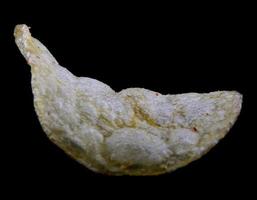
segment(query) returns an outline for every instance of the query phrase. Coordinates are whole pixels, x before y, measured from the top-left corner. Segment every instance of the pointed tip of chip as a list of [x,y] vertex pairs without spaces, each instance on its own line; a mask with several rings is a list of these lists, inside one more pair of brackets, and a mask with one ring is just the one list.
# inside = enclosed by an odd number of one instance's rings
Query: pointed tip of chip
[[14,31],[14,35],[16,39],[20,38],[24,38],[32,36],[31,35],[29,29],[31,28],[29,27],[25,24],[18,24],[20,25],[16,25]]

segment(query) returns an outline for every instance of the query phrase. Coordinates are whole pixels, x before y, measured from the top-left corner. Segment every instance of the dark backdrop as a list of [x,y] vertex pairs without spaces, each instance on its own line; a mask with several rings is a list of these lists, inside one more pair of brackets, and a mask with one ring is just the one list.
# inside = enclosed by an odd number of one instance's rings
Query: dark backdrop
[[254,78],[253,66],[249,60],[253,56],[250,36],[252,29],[247,19],[239,12],[232,14],[209,12],[200,13],[196,12],[188,13],[169,11],[141,9],[108,9],[96,7],[86,7],[79,9],[70,8],[63,9],[49,6],[45,9],[20,11],[6,17],[0,27],[1,51],[2,62],[1,67],[2,94],[4,117],[3,125],[7,127],[7,131],[1,132],[5,139],[1,140],[4,157],[7,161],[3,164],[8,168],[5,172],[12,184],[21,183],[25,180],[34,185],[44,182],[53,183],[57,186],[68,184],[91,184],[96,181],[100,184],[109,185],[108,181],[101,179],[106,176],[97,174],[88,170],[69,157],[47,139],[34,112],[30,81],[30,69],[14,43],[13,30],[16,24],[24,23],[31,27],[32,34],[48,47],[59,63],[76,75],[94,78],[104,82],[117,91],[130,87],[143,87],[166,94],[190,92],[209,92],[217,90],[236,90],[244,95],[244,100],[242,112],[238,120],[227,136],[204,157],[175,172],[156,177],[154,182],[132,181],[132,185],[142,185],[149,183],[153,187],[157,186],[165,180],[165,189],[178,184],[201,187],[212,182],[218,182],[219,190],[227,187],[232,184],[242,186],[253,178],[251,167],[253,146],[249,145],[255,133],[250,128],[249,104],[251,91],[254,90]]

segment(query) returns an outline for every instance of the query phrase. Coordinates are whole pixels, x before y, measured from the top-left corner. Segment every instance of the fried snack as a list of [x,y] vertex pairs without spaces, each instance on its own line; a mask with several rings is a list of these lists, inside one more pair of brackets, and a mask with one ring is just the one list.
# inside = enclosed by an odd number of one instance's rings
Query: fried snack
[[156,175],[170,172],[187,164],[201,157],[221,139],[225,136],[235,122],[241,110],[242,95],[235,91],[220,91],[202,94],[196,93],[191,93],[172,95],[167,95],[141,88],[131,88],[116,92],[107,85],[94,79],[75,76],[66,69],[61,67],[44,45],[30,35],[29,28],[25,25],[17,25],[15,29],[15,40],[21,52],[31,67],[32,79],[32,89],[34,96],[34,106],[40,122],[47,136],[70,156],[93,171],[111,175]]

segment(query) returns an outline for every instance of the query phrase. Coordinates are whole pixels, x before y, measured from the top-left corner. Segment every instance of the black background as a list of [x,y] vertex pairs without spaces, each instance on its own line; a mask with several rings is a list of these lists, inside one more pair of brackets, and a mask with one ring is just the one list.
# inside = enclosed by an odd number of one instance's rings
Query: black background
[[130,179],[130,190],[148,185],[155,189],[161,182],[165,190],[169,190],[175,186],[200,188],[217,181],[215,191],[225,190],[230,186],[246,186],[253,178],[253,165],[251,152],[255,149],[250,145],[256,131],[250,128],[249,104],[251,91],[254,90],[254,79],[253,64],[249,61],[253,57],[251,36],[252,27],[249,21],[251,17],[239,10],[233,12],[204,10],[204,12],[181,10],[175,13],[176,9],[136,7],[113,7],[108,9],[103,6],[74,8],[68,4],[67,8],[47,6],[37,10],[29,9],[16,11],[4,18],[0,28],[1,48],[1,71],[3,109],[5,114],[4,124],[8,129],[1,134],[4,138],[1,142],[3,156],[6,160],[3,165],[7,167],[5,173],[12,186],[16,185],[20,187],[24,181],[33,185],[46,183],[56,185],[49,190],[59,186],[86,185],[93,184],[108,187],[110,177],[94,173],[88,170],[69,157],[61,150],[48,140],[40,125],[33,107],[33,99],[30,82],[30,69],[14,43],[13,30],[16,24],[24,23],[31,27],[32,34],[48,47],[59,63],[76,75],[94,78],[104,82],[117,91],[130,87],[141,87],[167,94],[190,92],[209,92],[219,90],[236,90],[243,94],[244,98],[243,108],[240,117],[227,136],[204,157],[177,171],[157,177],[153,177],[154,181],[147,176],[136,181],[129,177],[119,178],[124,180],[119,187]]

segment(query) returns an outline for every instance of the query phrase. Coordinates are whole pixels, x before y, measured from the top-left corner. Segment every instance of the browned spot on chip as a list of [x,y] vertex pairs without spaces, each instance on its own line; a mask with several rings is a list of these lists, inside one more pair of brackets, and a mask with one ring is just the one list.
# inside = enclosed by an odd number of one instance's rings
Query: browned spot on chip
[[197,132],[198,131],[196,127],[193,127],[192,130],[193,132]]

